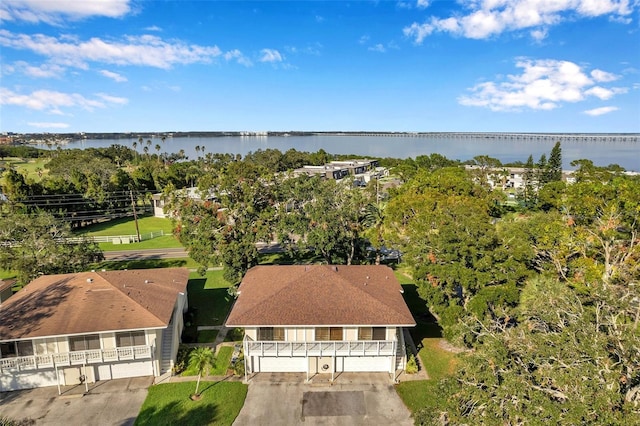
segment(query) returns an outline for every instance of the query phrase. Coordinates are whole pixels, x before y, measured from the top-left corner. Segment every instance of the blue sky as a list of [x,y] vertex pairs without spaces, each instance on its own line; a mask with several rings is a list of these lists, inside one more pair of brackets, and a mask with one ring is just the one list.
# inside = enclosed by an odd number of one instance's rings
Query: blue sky
[[640,2],[636,0],[610,0],[326,1],[259,1],[17,0],[3,0],[0,4],[0,132],[120,132],[214,130],[260,131],[319,130],[568,132],[640,132]]

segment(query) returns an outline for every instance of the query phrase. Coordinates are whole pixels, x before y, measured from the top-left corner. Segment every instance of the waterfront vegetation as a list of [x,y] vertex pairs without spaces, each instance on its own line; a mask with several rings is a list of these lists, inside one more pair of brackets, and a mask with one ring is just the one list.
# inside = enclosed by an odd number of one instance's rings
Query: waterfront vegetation
[[181,382],[155,385],[149,388],[148,394],[135,421],[135,425],[186,425],[191,425],[195,426],[208,425],[227,426],[232,424],[242,408],[247,392],[247,385],[239,382],[213,382],[203,381],[200,391],[201,399],[194,401],[189,398],[194,389],[194,382]]

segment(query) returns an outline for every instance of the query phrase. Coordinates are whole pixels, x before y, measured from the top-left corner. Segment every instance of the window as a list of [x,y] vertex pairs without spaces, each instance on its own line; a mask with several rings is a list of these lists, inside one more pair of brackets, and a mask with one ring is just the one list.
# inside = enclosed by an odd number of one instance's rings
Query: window
[[258,340],[269,341],[285,341],[285,329],[280,327],[262,327],[258,329]]
[[95,335],[90,335],[70,337],[69,340],[70,351],[76,351],[91,350],[100,349],[100,339],[98,334],[93,334]]
[[358,340],[386,340],[386,327],[360,327],[358,330]]
[[145,331],[136,331],[134,332],[126,332],[116,333],[116,347],[142,346],[146,345]]
[[0,353],[2,358],[6,358],[18,356],[17,355],[16,347],[14,342],[9,342],[11,343],[4,343],[0,344]]
[[319,327],[315,329],[315,340],[320,341],[327,341],[329,340],[334,341],[338,341],[343,340],[343,331],[342,327]]
[[28,340],[30,341],[19,341],[15,344],[17,345],[18,356],[29,356],[34,355],[34,350],[33,346],[32,341]]

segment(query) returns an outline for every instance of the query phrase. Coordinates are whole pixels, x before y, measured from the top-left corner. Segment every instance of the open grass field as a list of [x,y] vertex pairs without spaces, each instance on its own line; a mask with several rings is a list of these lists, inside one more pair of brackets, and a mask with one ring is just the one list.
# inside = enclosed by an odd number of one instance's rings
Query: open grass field
[[[141,234],[163,231],[165,235],[136,243],[124,244],[100,243],[99,246],[104,251],[115,251],[136,250],[166,248],[178,248],[182,246],[176,237],[172,236],[173,226],[171,220],[164,218],[159,218],[152,216],[144,216],[138,218],[138,224]],[[78,231],[79,235],[100,236],[136,235],[135,219],[131,218],[122,218],[89,226]]]
[[25,159],[13,157],[8,157],[0,160],[0,166],[7,168],[10,166],[16,169],[18,172],[26,175],[28,179],[32,179],[37,182],[41,180],[41,177],[47,175],[48,171],[45,167],[49,160],[48,158],[30,159]]
[[[136,235],[136,230],[134,218],[122,218],[92,225],[79,230],[79,233],[85,235],[98,236],[121,235]],[[170,219],[154,217],[155,216],[144,216],[138,218],[138,224],[141,234],[163,230],[165,234],[171,234],[173,230],[173,226]]]
[[200,389],[202,398],[198,401],[192,401],[189,397],[195,390],[196,384],[195,380],[191,382],[186,382],[162,384],[150,387],[147,397],[136,420],[134,425],[155,425],[159,426],[168,425],[194,426],[209,425],[216,425],[223,426],[232,424],[243,405],[247,392],[247,385],[239,382],[201,382]]

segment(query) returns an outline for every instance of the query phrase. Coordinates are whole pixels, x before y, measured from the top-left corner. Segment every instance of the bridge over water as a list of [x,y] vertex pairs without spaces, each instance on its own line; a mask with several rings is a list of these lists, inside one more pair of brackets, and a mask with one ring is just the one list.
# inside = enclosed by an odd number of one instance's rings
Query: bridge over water
[[636,133],[605,134],[587,133],[495,133],[473,132],[348,132],[324,133],[317,134],[337,136],[357,136],[380,137],[400,137],[405,138],[409,137],[439,139],[476,139],[521,141],[561,141],[608,142],[640,142],[640,134]]

